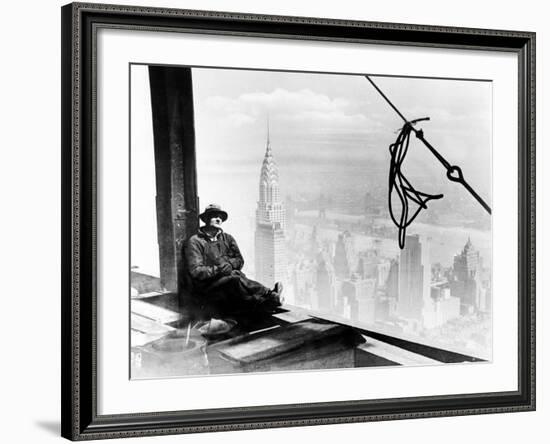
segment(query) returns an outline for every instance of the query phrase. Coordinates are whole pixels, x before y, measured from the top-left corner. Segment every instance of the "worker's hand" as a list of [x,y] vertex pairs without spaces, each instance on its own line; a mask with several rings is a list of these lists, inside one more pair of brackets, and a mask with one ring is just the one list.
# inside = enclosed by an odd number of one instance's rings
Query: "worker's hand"
[[234,269],[236,268],[234,263],[232,262],[235,261],[231,258],[227,256],[223,256],[219,259],[218,264],[219,265],[228,264]]
[[227,261],[231,266],[233,270],[238,270],[238,268],[239,260],[234,258],[229,258]]
[[227,276],[231,274],[232,270],[232,268],[230,264],[226,262],[219,266],[219,273],[224,276]]

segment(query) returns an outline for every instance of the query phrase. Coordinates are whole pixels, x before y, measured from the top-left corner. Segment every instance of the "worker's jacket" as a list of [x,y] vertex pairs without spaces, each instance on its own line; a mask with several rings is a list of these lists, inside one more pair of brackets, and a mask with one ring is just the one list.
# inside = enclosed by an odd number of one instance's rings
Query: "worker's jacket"
[[199,290],[208,286],[222,276],[220,272],[221,267],[225,262],[229,263],[234,270],[241,270],[244,264],[244,261],[237,244],[233,236],[220,230],[215,239],[211,239],[201,228],[198,233],[192,236],[184,245],[184,253],[185,265],[187,273],[190,278],[193,288]]

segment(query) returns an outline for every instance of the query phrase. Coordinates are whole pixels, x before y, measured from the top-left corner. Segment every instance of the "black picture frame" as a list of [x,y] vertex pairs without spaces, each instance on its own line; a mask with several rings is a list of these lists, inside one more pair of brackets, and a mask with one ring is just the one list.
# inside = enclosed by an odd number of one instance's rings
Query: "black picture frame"
[[[311,18],[260,15],[78,3],[72,3],[62,7],[62,79],[62,376],[62,436],[72,440],[112,438],[245,429],[463,415],[535,410],[535,33],[525,32]],[[96,178],[97,174],[95,124],[95,40],[98,27],[179,31],[315,40],[514,52],[519,59],[519,128],[518,151],[519,165],[518,240],[519,244],[518,271],[518,391],[337,402],[126,414],[102,416],[97,414],[96,346],[96,213]]]

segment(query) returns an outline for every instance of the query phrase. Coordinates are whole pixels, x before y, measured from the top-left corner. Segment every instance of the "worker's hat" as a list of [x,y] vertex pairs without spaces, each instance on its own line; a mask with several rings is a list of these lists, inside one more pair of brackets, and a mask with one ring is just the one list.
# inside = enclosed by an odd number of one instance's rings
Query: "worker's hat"
[[199,215],[199,217],[203,222],[207,223],[209,219],[215,216],[215,215],[219,215],[221,217],[222,221],[226,221],[228,217],[228,213],[226,211],[222,210],[220,205],[216,204],[210,204],[205,208],[204,212]]

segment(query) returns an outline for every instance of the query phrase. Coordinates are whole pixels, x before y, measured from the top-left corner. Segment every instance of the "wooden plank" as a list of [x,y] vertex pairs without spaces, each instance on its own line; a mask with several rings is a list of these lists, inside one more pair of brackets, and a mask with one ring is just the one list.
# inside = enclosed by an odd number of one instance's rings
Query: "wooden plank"
[[286,311],[288,312],[277,313],[272,315],[273,317],[289,323],[294,323],[309,319],[311,319],[311,316],[305,312],[293,310]]
[[148,334],[167,334],[171,332],[176,330],[175,328],[152,320],[135,313],[131,313],[131,329]]
[[150,303],[140,300],[131,300],[131,312],[140,315],[144,317],[164,324],[180,320],[182,317],[182,315],[178,313],[168,309],[154,305]]
[[[314,342],[324,346],[343,339],[349,340],[351,346],[355,347],[356,343],[351,344],[353,340],[350,333],[354,332],[350,328],[336,324],[313,320],[296,323],[251,335],[246,335],[222,342],[214,346],[221,355],[234,362],[249,363],[272,358],[285,353],[311,346]],[[359,340],[363,339],[357,334]]]
[[414,365],[426,365],[441,364],[441,362],[427,357],[381,341],[375,339],[365,335],[366,342],[358,346],[358,348],[366,352],[380,357],[398,364],[409,366]]
[[132,296],[132,299],[146,299],[154,297],[161,296],[164,294],[168,294],[170,293],[154,291],[152,292],[145,293],[134,295],[136,296]]
[[159,339],[165,336],[165,333],[159,334],[146,334],[135,330],[131,330],[131,347],[140,347],[146,345]]

